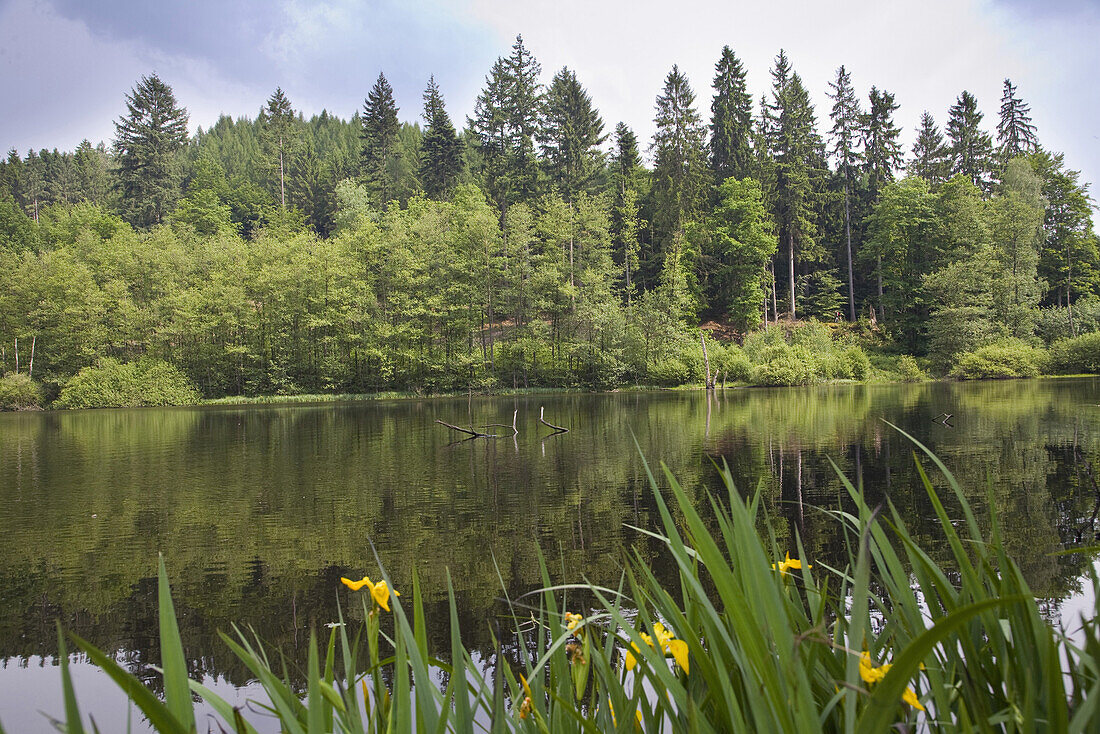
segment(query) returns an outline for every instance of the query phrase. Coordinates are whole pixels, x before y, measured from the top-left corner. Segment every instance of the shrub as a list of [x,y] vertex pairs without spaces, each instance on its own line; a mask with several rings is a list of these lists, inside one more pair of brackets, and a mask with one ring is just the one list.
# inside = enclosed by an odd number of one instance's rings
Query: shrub
[[37,409],[41,406],[42,396],[40,388],[28,375],[20,373],[9,373],[0,378],[0,410],[22,410]]
[[757,366],[753,373],[753,382],[761,385],[776,386],[802,385],[812,382],[816,373],[814,357],[806,348],[783,345],[766,348],[762,354],[762,363]]
[[1074,338],[1064,339],[1055,342],[1050,349],[1049,356],[1049,371],[1065,374],[1072,373],[1100,373],[1100,332],[1094,332]]
[[719,368],[724,374],[726,380],[741,382],[748,382],[751,378],[752,366],[744,351],[734,345],[730,345],[725,349]]
[[654,385],[675,386],[684,384],[689,381],[690,367],[678,358],[661,358],[648,367],[648,378]]
[[870,373],[871,369],[870,361],[866,353],[858,346],[852,346],[845,350],[843,355],[848,367],[848,375],[852,378],[858,380],[865,380]]
[[985,346],[960,356],[955,367],[951,372],[951,376],[964,380],[975,379],[1006,379],[1038,376],[1040,372],[1039,366],[1043,358],[1042,352],[1019,341],[1007,341]]
[[909,355],[903,355],[898,359],[897,366],[897,370],[903,382],[917,382],[927,380],[928,376],[919,366],[916,359]]
[[106,357],[99,365],[84,368],[64,386],[55,406],[66,408],[134,407],[183,405],[196,403],[200,396],[192,382],[177,368],[165,362],[150,359],[124,364]]

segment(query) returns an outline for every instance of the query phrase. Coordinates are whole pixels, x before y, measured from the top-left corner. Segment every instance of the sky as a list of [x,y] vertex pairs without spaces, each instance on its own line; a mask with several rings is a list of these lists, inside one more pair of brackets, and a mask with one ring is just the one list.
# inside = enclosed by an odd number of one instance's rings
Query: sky
[[780,48],[785,49],[816,103],[820,131],[825,131],[830,103],[825,94],[838,66],[845,65],[864,101],[872,85],[895,94],[907,152],[922,110],[930,111],[942,129],[949,108],[964,88],[977,96],[987,131],[995,135],[1003,80],[1010,77],[1030,109],[1044,147],[1065,153],[1068,166],[1082,170],[1084,181],[1100,181],[1100,102],[1093,77],[1100,64],[1100,0],[846,0],[703,1],[477,0],[0,0],[0,148],[74,148],[83,138],[110,143],[127,94],[142,75],[156,71],[190,113],[191,128],[210,126],[222,114],[253,117],[278,85],[307,117],[324,109],[346,118],[359,108],[380,71],[391,81],[402,120],[419,120],[425,83],[434,73],[455,123],[462,126],[495,58],[507,54],[518,33],[541,65],[544,84],[563,66],[573,69],[603,115],[608,132],[621,120],[648,142],[653,132],[654,102],[673,63],[689,75],[703,119],[708,119],[714,66],[724,45],[729,45],[746,65],[750,90],[757,99],[770,88],[769,71]]

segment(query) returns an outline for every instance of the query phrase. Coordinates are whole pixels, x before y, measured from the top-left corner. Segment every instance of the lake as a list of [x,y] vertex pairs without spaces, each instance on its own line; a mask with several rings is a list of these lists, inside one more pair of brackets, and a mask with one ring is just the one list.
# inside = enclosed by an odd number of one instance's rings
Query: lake
[[[740,490],[762,492],[763,507],[778,520],[783,544],[800,532],[810,558],[833,563],[845,553],[833,520],[819,509],[844,503],[844,490],[831,462],[862,485],[870,504],[891,500],[935,558],[947,558],[941,531],[915,469],[912,443],[888,424],[897,425],[937,452],[957,477],[985,523],[995,515],[1009,547],[1052,620],[1069,620],[1082,602],[1081,578],[1092,557],[1054,554],[1063,548],[1096,543],[1099,493],[1091,477],[1100,478],[1100,378],[902,385],[840,385],[802,388],[641,392],[257,406],[0,414],[0,523],[6,539],[0,561],[0,721],[11,732],[53,731],[46,716],[62,713],[55,620],[110,652],[145,679],[156,679],[156,555],[165,554],[192,673],[238,702],[255,692],[248,674],[215,633],[234,624],[251,625],[267,644],[295,659],[303,655],[311,627],[323,629],[351,599],[338,578],[377,574],[375,551],[399,590],[409,590],[414,566],[421,577],[433,643],[446,647],[447,572],[454,582],[466,644],[487,654],[504,595],[514,598],[539,587],[539,548],[561,582],[616,583],[624,554],[633,545],[663,577],[674,578],[656,543],[629,527],[656,528],[659,522],[642,455],[657,469],[661,461],[698,497],[722,487],[716,465],[726,461]],[[85,664],[73,666],[78,697],[104,731],[124,730],[127,707],[102,674]],[[500,434],[469,440],[436,420]],[[540,412],[570,432],[556,434],[538,422]]]

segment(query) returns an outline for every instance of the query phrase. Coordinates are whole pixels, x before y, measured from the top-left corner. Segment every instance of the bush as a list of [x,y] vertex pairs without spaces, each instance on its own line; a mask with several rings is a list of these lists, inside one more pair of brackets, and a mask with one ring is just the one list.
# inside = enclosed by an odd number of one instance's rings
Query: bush
[[1074,338],[1058,340],[1050,348],[1048,361],[1050,371],[1063,374],[1080,373],[1100,373],[1100,332],[1094,332]]
[[777,386],[804,385],[812,382],[816,373],[816,361],[811,353],[803,347],[782,346],[768,347],[762,354],[762,363],[757,366],[753,373],[753,382],[760,385]]
[[1007,341],[985,346],[960,356],[951,376],[962,380],[979,379],[1004,379],[1034,377],[1040,373],[1039,366],[1044,358],[1042,351],[1018,341]]
[[64,386],[55,406],[65,408],[136,407],[181,405],[192,404],[199,400],[200,396],[193,384],[178,368],[158,360],[142,360],[138,362],[124,364],[106,357],[99,365],[84,368]]
[[673,386],[685,384],[690,378],[690,368],[685,362],[677,358],[661,358],[648,367],[648,378],[654,385]]
[[928,379],[928,376],[919,366],[916,359],[909,355],[903,355],[898,359],[897,366],[897,370],[903,382],[919,382]]
[[861,380],[865,380],[870,373],[871,369],[871,363],[866,353],[858,346],[853,346],[844,351],[844,358],[848,367],[848,374],[852,379]]
[[42,396],[40,388],[28,375],[20,373],[9,373],[0,378],[0,410],[31,410],[40,408],[42,401]]

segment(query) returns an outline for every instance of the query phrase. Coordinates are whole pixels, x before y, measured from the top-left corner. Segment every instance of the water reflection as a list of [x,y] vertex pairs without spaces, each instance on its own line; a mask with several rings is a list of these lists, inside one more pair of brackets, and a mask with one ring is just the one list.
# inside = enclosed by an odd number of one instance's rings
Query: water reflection
[[[146,678],[157,661],[154,570],[158,551],[167,557],[193,673],[244,685],[250,677],[214,634],[236,622],[252,625],[268,643],[295,657],[308,639],[308,628],[335,620],[339,576],[374,572],[375,550],[400,588],[418,568],[430,619],[446,620],[446,572],[452,576],[467,644],[492,657],[488,622],[504,611],[497,599],[539,587],[538,547],[562,580],[616,584],[624,549],[634,544],[663,577],[675,578],[651,541],[624,526],[655,527],[659,521],[635,442],[655,464],[663,460],[703,507],[706,490],[721,490],[713,459],[728,463],[741,491],[761,490],[766,510],[779,520],[785,543],[797,529],[812,557],[833,562],[845,551],[831,521],[814,507],[844,505],[845,493],[830,461],[863,487],[870,503],[893,502],[915,536],[941,562],[951,556],[913,465],[913,447],[887,423],[898,425],[937,452],[954,471],[983,522],[996,515],[1009,549],[1037,593],[1057,602],[1074,593],[1086,558],[1052,555],[1069,544],[1092,541],[1097,530],[1098,381],[1089,379],[966,384],[840,386],[797,389],[641,393],[277,407],[102,411],[0,415],[0,519],[8,541],[0,563],[0,660],[42,659],[55,653],[54,619],[119,655]],[[460,441],[436,420],[464,426],[510,425],[515,411],[518,436]],[[571,429],[555,436],[537,420],[543,406],[548,421]],[[431,636],[445,651],[448,630],[440,625]]]

